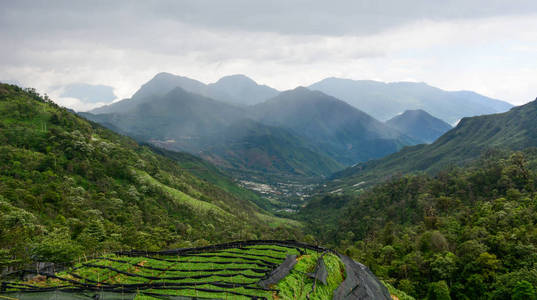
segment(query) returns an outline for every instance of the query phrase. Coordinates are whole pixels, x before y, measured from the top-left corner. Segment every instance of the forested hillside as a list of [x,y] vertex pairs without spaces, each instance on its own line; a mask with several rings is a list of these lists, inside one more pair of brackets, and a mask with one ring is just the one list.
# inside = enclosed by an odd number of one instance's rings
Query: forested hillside
[[[282,237],[291,239],[301,232],[297,228],[288,229],[299,224],[267,215],[248,200],[243,191],[230,180],[208,168],[199,171],[200,163],[190,157],[173,156],[180,163],[156,153],[146,146],[140,146],[134,141],[86,120],[40,96],[33,90],[23,90],[15,86],[0,84],[0,265],[32,260],[64,262],[70,261],[80,256],[120,249],[156,249],[195,245],[231,240]],[[203,179],[192,174],[189,168],[205,173]]]
[[347,254],[369,266],[375,274],[401,290],[420,299],[445,299],[450,294],[452,299],[511,299],[511,295],[518,294],[519,299],[534,299],[537,285],[537,162],[537,148],[531,148],[521,152],[491,152],[470,166],[443,171],[434,176],[422,174],[397,176],[366,191],[344,195],[326,194],[315,199],[302,211],[302,216],[309,221],[308,230],[325,242],[336,246]]
[[407,147],[398,152],[377,160],[365,162],[344,170],[334,176],[337,180],[332,184],[345,189],[364,181],[369,184],[379,182],[396,174],[405,174],[411,172],[422,171],[433,173],[452,166],[460,166],[472,162],[485,152],[496,149],[511,150],[522,150],[528,147],[537,147],[537,101],[533,101],[523,105],[516,107],[505,113],[487,115],[462,119],[457,126],[440,137],[433,144]]

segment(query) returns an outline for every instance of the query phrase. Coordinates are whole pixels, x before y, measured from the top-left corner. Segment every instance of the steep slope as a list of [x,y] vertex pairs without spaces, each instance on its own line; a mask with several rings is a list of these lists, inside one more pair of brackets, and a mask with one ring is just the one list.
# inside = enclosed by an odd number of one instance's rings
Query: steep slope
[[456,127],[446,133],[430,145],[419,145],[405,148],[399,152],[378,160],[363,163],[338,173],[335,177],[344,182],[355,184],[362,181],[377,180],[400,172],[405,173],[415,171],[436,171],[451,165],[460,165],[472,161],[488,150],[497,149],[518,150],[537,146],[537,130],[535,126],[537,122],[537,100],[524,105],[513,108],[505,113],[466,118],[462,119]]
[[293,177],[323,177],[331,174],[336,171],[341,170],[343,166],[314,147],[301,137],[284,129],[265,125],[251,120],[241,120],[224,129],[218,134],[211,138],[210,146],[201,151],[200,156],[211,162],[220,166],[233,173],[238,177],[244,177],[246,173],[248,178],[257,178],[262,181],[269,180],[270,176],[281,176],[287,174]]
[[406,110],[413,109],[421,109],[451,124],[455,124],[459,120],[465,117],[487,114],[504,112],[511,108],[511,104],[499,100],[493,99],[468,91],[449,92],[428,85],[424,83],[400,82],[388,83],[364,80],[355,80],[335,78],[328,78],[313,84],[309,88],[313,90],[318,90],[343,100],[357,108],[380,120],[385,121]]
[[[150,101],[138,102],[127,110],[109,114],[80,114],[94,121],[104,124],[111,124],[122,132],[142,141],[174,141],[169,143],[174,149],[192,152],[198,152],[204,142],[203,138],[214,134],[223,128],[242,118],[243,114],[240,109],[218,101],[196,94],[188,92],[180,88],[176,87],[162,96],[153,96]],[[132,101],[139,98],[133,97]]]
[[115,130],[133,137],[138,140],[155,144],[168,149],[184,151],[200,155],[223,168],[235,172],[264,172],[272,175],[283,174],[293,176],[326,176],[341,169],[341,165],[318,151],[306,141],[295,134],[282,129],[264,125],[245,119],[246,114],[244,109],[182,90],[181,88],[176,88],[163,96],[156,96],[131,108],[126,113],[102,114],[96,115],[85,113],[81,115]]
[[[2,84],[0,92],[0,262],[20,263],[32,258],[41,261],[69,262],[81,255],[128,248],[157,249],[217,241],[278,236],[289,238],[300,231],[295,228],[291,234],[283,227],[275,231],[268,225],[276,218],[266,215],[241,194],[233,192],[239,187],[221,188],[195,176],[172,160],[157,154],[147,147],[140,146],[130,139],[83,119],[43,98],[33,91]],[[207,177],[222,178],[217,173]],[[277,219],[282,225],[287,221]]]
[[184,90],[194,93],[201,94],[201,92],[205,87],[204,83],[189,78],[162,72],[156,75],[146,83],[129,99],[124,99],[120,101],[91,110],[90,113],[97,114],[125,112],[129,111],[138,105],[147,101],[151,101],[152,98],[166,95],[175,88],[180,87]]
[[260,122],[274,126],[280,126],[293,131],[306,138],[316,145],[323,151],[341,163],[349,165],[374,158],[381,157],[399,150],[403,146],[416,143],[411,139],[342,101],[318,91],[311,91],[302,87],[292,90],[283,92],[278,96],[251,108],[252,113]]
[[430,143],[434,141],[443,134],[453,128],[452,126],[422,110],[407,110],[402,115],[398,115],[387,121],[385,123],[392,128],[396,129],[408,136],[425,143]]
[[325,240],[340,246],[340,250],[369,266],[373,272],[400,289],[419,299],[431,299],[431,290],[435,285],[442,284],[447,294],[451,294],[452,299],[509,299],[522,280],[528,281],[526,285],[537,287],[537,270],[534,266],[537,259],[537,242],[535,229],[537,225],[537,202],[535,196],[537,177],[537,148],[530,148],[520,152],[499,152],[474,162],[467,167],[445,170],[434,176],[423,174],[397,176],[368,190],[343,195],[325,194],[311,201],[301,214],[310,222],[306,228]]

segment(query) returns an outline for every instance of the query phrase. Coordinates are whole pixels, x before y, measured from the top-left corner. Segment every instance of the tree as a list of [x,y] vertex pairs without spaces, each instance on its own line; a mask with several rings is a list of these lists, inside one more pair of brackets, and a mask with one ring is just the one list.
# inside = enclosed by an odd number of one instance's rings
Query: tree
[[517,282],[517,283],[514,288],[513,291],[511,299],[514,300],[535,300],[537,299],[537,295],[533,286],[530,282],[524,280]]
[[434,282],[429,285],[428,293],[427,296],[427,300],[451,300],[449,288],[446,282],[442,280],[443,281]]

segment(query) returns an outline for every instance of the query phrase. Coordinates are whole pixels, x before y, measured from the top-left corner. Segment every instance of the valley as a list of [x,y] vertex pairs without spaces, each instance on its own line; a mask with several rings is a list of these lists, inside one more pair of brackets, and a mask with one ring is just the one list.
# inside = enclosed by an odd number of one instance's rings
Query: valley
[[269,300],[537,300],[537,76],[537,2],[529,0],[505,1],[443,1],[351,0],[331,1],[158,0],[72,1],[0,0],[0,299],[198,300],[234,299]]

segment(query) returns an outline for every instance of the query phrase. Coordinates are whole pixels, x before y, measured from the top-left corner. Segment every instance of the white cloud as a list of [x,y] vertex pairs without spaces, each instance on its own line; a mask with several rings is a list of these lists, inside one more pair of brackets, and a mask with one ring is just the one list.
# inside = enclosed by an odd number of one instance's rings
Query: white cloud
[[[388,81],[421,81],[449,90],[471,90],[518,104],[534,99],[537,79],[532,73],[537,67],[537,17],[531,13],[532,2],[519,1],[507,8],[496,3],[488,11],[467,13],[463,1],[442,11],[435,11],[428,1],[414,1],[420,8],[406,16],[406,11],[391,8],[385,17],[380,16],[377,7],[370,7],[362,12],[330,7],[317,3],[306,6],[284,3],[261,10],[244,3],[245,13],[233,6],[224,9],[221,19],[209,6],[205,14],[195,2],[181,1],[184,11],[178,12],[175,3],[148,6],[142,2],[124,6],[113,4],[107,9],[107,2],[93,5],[79,4],[82,8],[47,9],[47,2],[38,2],[35,9],[24,14],[22,9],[5,10],[0,16],[0,39],[4,44],[0,49],[0,78],[16,79],[24,85],[34,87],[43,92],[51,92],[51,87],[78,82],[113,86],[118,99],[130,97],[141,85],[157,73],[164,71],[212,82],[225,75],[241,73],[279,89],[288,89],[300,85],[305,86],[329,76]],[[89,105],[69,99],[54,99],[78,110],[88,109]],[[372,18],[377,27],[354,30]],[[294,16],[296,27],[283,28]],[[117,5],[123,10],[113,10]],[[286,9],[281,17],[282,7]]]

